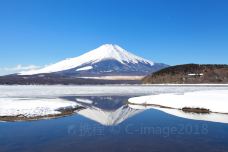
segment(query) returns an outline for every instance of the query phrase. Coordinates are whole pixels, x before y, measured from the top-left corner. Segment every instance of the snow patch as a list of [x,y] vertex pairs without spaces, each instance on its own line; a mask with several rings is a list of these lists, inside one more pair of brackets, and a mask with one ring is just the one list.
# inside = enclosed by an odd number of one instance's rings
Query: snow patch
[[208,109],[212,112],[224,113],[228,113],[228,90],[211,90],[209,91],[201,91],[191,92],[180,94],[172,94],[174,93],[168,94],[162,94],[146,96],[131,98],[129,100],[130,103],[142,105],[157,105],[164,106],[172,108],[181,109],[186,107],[191,108],[203,108]]
[[76,98],[77,101],[80,102],[88,104],[92,104],[93,102],[93,101],[88,99]]
[[188,76],[203,76],[205,74],[201,73],[189,73]]
[[130,95],[134,96],[138,96],[167,93],[181,93],[197,91],[210,90],[228,90],[228,85],[218,85],[220,86],[212,85],[183,85],[128,85],[75,85],[0,85],[0,98],[15,98],[19,97],[24,98],[24,97],[35,98],[37,97],[42,98],[57,98],[61,96],[79,96],[86,95],[91,96],[102,95],[106,96],[117,95],[131,96]]
[[76,108],[77,106],[78,105],[74,102],[68,101],[61,99],[55,98],[57,99],[44,99],[26,98],[0,98],[0,116],[17,116],[32,117],[43,116],[52,115],[61,114],[61,112],[57,110],[64,108]]
[[91,66],[85,66],[87,67],[83,67],[76,70],[77,71],[83,71],[93,69],[93,67]]
[[206,121],[215,122],[224,123],[228,123],[228,115],[226,114],[212,113],[208,114],[204,114],[188,113],[184,112],[180,110],[174,109],[164,108],[160,108],[152,106],[137,105],[133,105],[129,104],[128,106],[133,109],[139,110],[156,109],[171,115],[187,119],[196,120]]

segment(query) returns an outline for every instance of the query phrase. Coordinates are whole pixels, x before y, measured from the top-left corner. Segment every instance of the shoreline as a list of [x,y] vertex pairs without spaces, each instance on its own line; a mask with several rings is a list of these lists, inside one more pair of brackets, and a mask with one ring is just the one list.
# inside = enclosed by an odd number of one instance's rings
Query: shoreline
[[77,114],[78,111],[85,108],[81,107],[78,107],[76,108],[70,109],[62,111],[59,111],[62,113],[58,114],[51,114],[43,116],[27,117],[22,115],[14,116],[0,116],[0,122],[16,122],[27,121],[31,121],[44,120],[55,119],[69,116]]

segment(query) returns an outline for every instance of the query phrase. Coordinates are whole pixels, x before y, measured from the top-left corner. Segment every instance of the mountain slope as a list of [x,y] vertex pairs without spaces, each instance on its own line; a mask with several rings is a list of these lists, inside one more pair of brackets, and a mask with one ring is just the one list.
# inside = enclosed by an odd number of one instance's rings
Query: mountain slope
[[152,74],[148,76],[143,79],[143,83],[161,84],[166,83],[187,84],[206,83],[228,83],[228,65],[205,64],[187,64],[185,65],[181,65],[173,66],[163,69]]
[[66,59],[64,60],[41,69],[21,72],[17,75],[28,75],[47,74],[54,73],[62,76],[81,77],[86,76],[86,77],[90,76],[90,77],[94,76],[121,75],[146,75],[150,73],[161,69],[168,66],[164,64],[155,63],[137,56],[125,50],[117,45],[105,44],[93,50],[78,57]]

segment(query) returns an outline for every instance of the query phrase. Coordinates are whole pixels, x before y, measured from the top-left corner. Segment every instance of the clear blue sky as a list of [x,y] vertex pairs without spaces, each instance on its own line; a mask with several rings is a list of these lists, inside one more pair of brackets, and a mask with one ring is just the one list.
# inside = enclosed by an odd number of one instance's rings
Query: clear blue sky
[[7,67],[14,67],[19,64],[23,66],[30,65],[37,65],[42,66],[47,64],[54,63],[65,58],[78,56],[105,43],[112,43],[117,44],[130,51],[138,55],[154,61],[166,63],[170,65],[188,63],[228,63],[228,0],[0,0],[0,75],[2,70],[7,70]]

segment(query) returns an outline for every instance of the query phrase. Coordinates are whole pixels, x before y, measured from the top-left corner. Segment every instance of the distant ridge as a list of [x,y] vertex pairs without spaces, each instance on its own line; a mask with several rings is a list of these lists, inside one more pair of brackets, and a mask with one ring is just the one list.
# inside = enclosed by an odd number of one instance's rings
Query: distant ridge
[[162,84],[166,83],[181,84],[197,84],[206,83],[210,84],[212,83],[217,84],[224,83],[228,83],[228,65],[222,64],[184,64],[186,65],[181,65],[171,66],[167,68],[161,70],[149,75],[143,79],[143,83],[148,84]]

